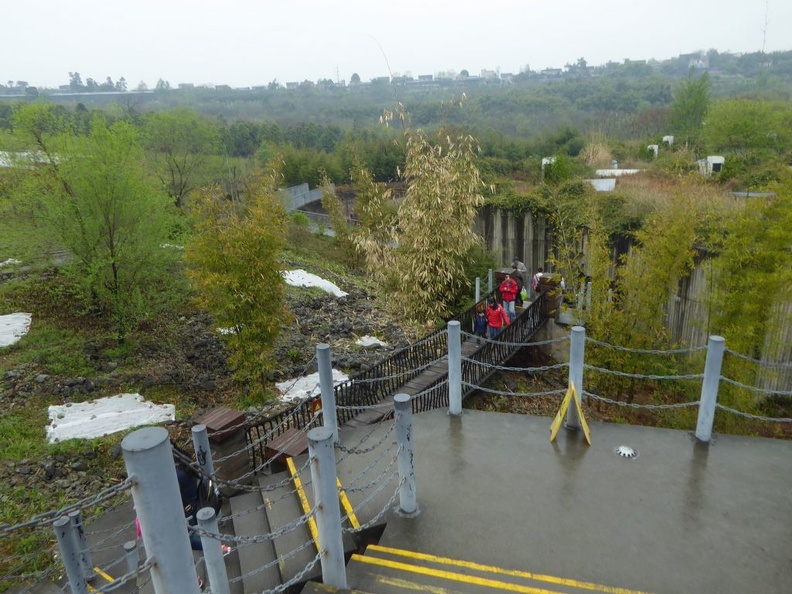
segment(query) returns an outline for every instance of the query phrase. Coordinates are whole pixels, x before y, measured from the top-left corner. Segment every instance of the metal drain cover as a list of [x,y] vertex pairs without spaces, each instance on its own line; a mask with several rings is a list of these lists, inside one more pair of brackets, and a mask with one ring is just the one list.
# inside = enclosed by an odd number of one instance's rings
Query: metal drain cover
[[627,446],[623,445],[617,447],[614,451],[619,455],[625,458],[630,458],[630,459],[638,457],[638,453],[634,448]]

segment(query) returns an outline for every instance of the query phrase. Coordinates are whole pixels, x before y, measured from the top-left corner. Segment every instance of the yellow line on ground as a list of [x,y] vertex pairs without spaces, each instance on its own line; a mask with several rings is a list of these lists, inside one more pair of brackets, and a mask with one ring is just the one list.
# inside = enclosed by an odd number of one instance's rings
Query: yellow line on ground
[[342,506],[344,509],[351,525],[355,530],[359,530],[361,527],[353,508],[338,477],[337,478],[337,485],[340,499]]
[[500,581],[429,568],[382,559],[354,554],[351,559],[361,562],[388,568],[398,570],[474,585],[493,588],[526,594],[558,594],[558,592]]
[[553,576],[516,570],[512,570],[466,561],[459,560],[422,553],[387,547],[371,544],[366,549],[405,557],[460,567],[468,569],[512,576],[541,581],[583,589],[593,590],[610,594],[650,594],[646,592],[608,586]]
[[115,582],[114,578],[99,568],[98,567],[94,567],[94,569],[95,573],[102,577],[104,579],[109,582]]
[[[308,502],[301,480],[291,457],[287,457],[286,460],[288,468],[293,480],[303,510],[306,515],[311,512],[311,508]],[[319,545],[318,529],[314,518],[310,517],[308,521],[308,526],[315,544],[318,552],[320,550]]]

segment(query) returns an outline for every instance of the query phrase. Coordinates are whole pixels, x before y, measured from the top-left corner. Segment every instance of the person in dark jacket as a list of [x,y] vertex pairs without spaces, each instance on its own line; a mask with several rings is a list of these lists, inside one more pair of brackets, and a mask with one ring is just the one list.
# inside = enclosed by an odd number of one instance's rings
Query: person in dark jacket
[[485,309],[483,305],[477,307],[476,315],[473,321],[473,332],[476,337],[476,344],[481,345],[481,338],[485,338],[486,336],[488,325]]

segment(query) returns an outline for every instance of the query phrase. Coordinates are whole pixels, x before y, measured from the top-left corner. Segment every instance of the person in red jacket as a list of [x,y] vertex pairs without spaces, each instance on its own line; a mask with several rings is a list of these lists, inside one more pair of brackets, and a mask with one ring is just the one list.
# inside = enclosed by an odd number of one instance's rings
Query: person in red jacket
[[492,299],[486,309],[486,315],[490,339],[494,339],[502,330],[502,329],[510,324],[510,320],[505,310],[496,300]]
[[507,274],[499,287],[499,291],[501,294],[504,306],[503,306],[509,317],[510,321],[512,321],[516,318],[515,303],[516,298],[519,291],[519,286],[516,281],[512,278],[510,274]]

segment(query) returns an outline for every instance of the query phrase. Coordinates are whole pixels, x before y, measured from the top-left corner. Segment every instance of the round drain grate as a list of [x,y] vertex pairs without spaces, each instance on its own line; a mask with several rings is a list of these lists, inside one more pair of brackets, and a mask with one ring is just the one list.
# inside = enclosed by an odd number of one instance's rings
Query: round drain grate
[[634,449],[628,446],[623,445],[618,447],[614,450],[617,454],[625,458],[632,459],[638,457],[638,452]]

